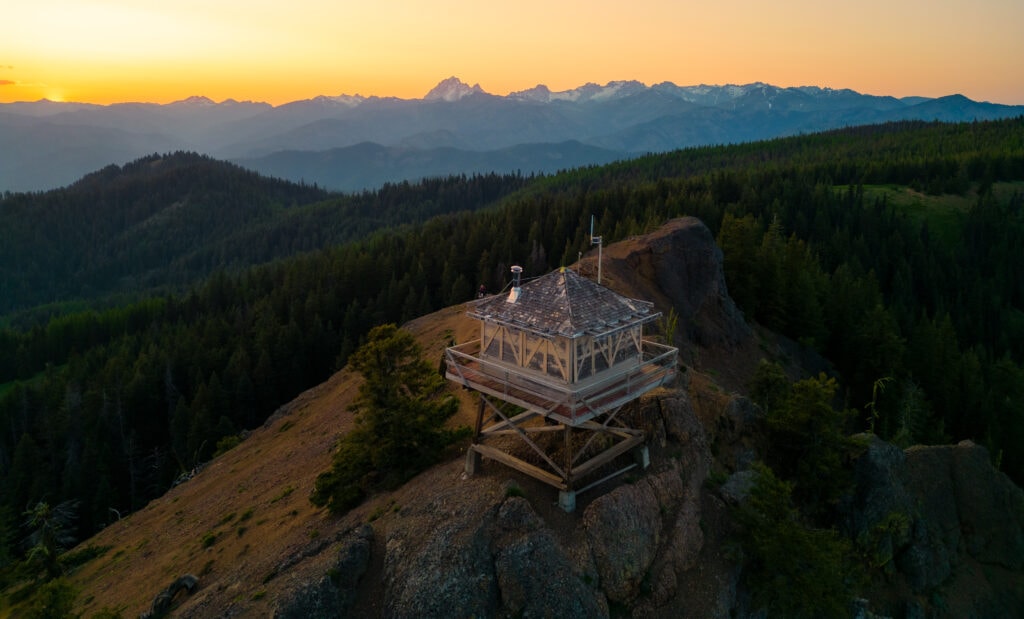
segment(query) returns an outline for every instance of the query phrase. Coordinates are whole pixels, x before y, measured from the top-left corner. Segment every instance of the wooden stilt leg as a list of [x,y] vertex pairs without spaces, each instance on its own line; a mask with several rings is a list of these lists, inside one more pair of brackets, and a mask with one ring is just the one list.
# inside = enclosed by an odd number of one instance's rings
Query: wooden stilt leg
[[573,455],[572,432],[572,426],[566,424],[564,440],[565,444],[564,448],[565,452],[565,479],[566,487],[571,490],[573,487],[573,472],[572,468],[574,459]]
[[469,447],[466,454],[465,471],[466,475],[474,475],[481,462],[481,457],[479,452],[474,447],[479,441],[482,429],[483,417],[485,409],[485,396],[481,394],[475,426],[475,430],[473,438],[473,442]]
[[478,414],[476,420],[473,442],[478,442],[482,429],[483,418],[486,402],[485,397],[481,392],[478,408]]

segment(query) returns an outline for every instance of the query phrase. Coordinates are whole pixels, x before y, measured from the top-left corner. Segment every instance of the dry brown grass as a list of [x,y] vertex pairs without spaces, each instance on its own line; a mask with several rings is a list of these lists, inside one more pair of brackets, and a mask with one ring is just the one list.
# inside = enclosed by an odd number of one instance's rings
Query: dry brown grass
[[[238,446],[214,460],[193,479],[174,488],[139,511],[101,531],[83,545],[110,546],[110,550],[73,573],[69,580],[81,590],[79,611],[89,616],[103,608],[116,609],[129,618],[149,609],[154,596],[182,574],[191,573],[200,578],[200,589],[182,604],[181,613],[196,616],[218,616],[233,606],[244,607],[247,615],[267,616],[282,590],[294,586],[295,575],[275,578],[277,567],[299,553],[307,552],[314,539],[328,540],[361,521],[388,498],[379,497],[341,519],[311,505],[308,498],[317,475],[329,467],[332,450],[338,436],[352,428],[353,416],[348,407],[358,388],[359,377],[344,369],[322,384],[302,394]],[[475,337],[475,322],[465,317],[464,307],[453,307],[418,319],[407,325],[422,343],[429,358],[438,359],[450,336],[462,343]],[[474,407],[463,406],[453,423],[469,424]]]

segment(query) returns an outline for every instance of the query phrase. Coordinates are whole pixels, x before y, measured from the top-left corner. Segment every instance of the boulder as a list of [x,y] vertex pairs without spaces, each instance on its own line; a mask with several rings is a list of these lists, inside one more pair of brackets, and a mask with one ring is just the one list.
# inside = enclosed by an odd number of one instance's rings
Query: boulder
[[725,483],[719,489],[719,494],[726,503],[733,506],[738,506],[744,503],[752,490],[757,477],[756,471],[748,468],[747,470],[739,471],[729,476]]
[[353,606],[356,600],[359,584],[369,565],[374,534],[373,528],[367,523],[358,528],[343,541],[337,555],[337,559],[329,574],[337,589],[339,607],[344,615]]
[[[640,585],[646,575],[665,534],[661,512],[662,506],[652,484],[645,478],[635,484],[620,486],[611,492],[596,499],[587,507],[583,515],[582,523],[600,578],[601,587],[610,601],[622,603],[634,599],[640,592]],[[682,484],[677,473],[673,473],[678,485],[680,495]]]
[[700,506],[701,490],[711,466],[711,456],[703,430],[686,398],[676,394],[662,402],[662,412],[668,436],[681,445],[678,458],[665,461],[661,470],[649,473],[636,483],[619,487],[593,501],[583,513],[582,525],[600,580],[601,588],[612,603],[632,602],[640,593],[648,593],[654,605],[666,602],[675,594],[680,574],[694,566],[704,542],[700,524]]
[[606,600],[594,587],[586,584],[557,542],[551,530],[547,528],[525,498],[509,497],[499,511],[492,540],[494,566],[501,603],[498,615],[509,617],[560,617],[581,619],[607,617],[609,612]]
[[951,448],[952,467],[951,472],[961,532],[966,552],[982,563],[998,565],[1016,571],[1024,570],[1024,492],[1007,477],[993,467],[987,450],[967,440]]
[[369,564],[374,533],[370,525],[365,524],[348,533],[341,541],[336,560],[325,575],[316,581],[308,583],[283,598],[273,615],[277,619],[306,619],[313,617],[346,616],[355,603],[360,582]]
[[311,617],[339,617],[345,614],[339,602],[338,588],[326,574],[316,581],[305,584],[284,598],[272,615],[274,619],[307,619]]
[[910,540],[910,526],[916,512],[916,506],[904,483],[906,456],[901,449],[873,435],[861,435],[858,439],[866,442],[866,449],[854,464],[854,489],[841,506],[841,523],[847,535],[873,554],[872,561],[877,565],[883,566],[890,565],[898,548],[903,548]]
[[447,510],[435,503],[424,508],[435,516],[422,524],[393,530],[387,536],[384,563],[384,615],[394,618],[434,618],[482,616],[494,616],[498,602],[497,580],[491,560],[489,531],[494,518],[494,509],[471,513]]

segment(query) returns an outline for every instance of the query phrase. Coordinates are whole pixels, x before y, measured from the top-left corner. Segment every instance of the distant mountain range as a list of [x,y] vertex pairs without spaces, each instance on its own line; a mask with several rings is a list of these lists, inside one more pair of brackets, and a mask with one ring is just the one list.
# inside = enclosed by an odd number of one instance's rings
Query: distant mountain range
[[200,96],[168,104],[125,103],[106,106],[45,101],[0,104],[0,191],[33,191],[61,187],[109,164],[123,164],[148,154],[187,150],[227,159],[262,173],[332,189],[352,191],[376,187],[389,181],[474,172],[548,172],[692,146],[744,142],[850,126],[910,119],[955,122],[1024,116],[1024,107],[972,101],[963,96],[894,98],[819,87],[783,88],[767,84],[678,86],[668,82],[648,86],[636,81],[619,81],[555,92],[542,85],[505,96],[491,95],[452,76],[441,82],[421,99],[366,97],[357,95],[323,96],[276,106],[255,102],[228,100],[218,103]]

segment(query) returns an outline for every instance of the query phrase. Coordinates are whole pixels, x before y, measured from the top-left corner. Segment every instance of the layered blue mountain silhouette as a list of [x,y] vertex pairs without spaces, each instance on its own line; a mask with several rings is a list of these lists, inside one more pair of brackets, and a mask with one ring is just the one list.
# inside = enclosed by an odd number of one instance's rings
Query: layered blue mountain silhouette
[[323,96],[282,105],[228,100],[218,103],[200,96],[168,104],[123,103],[105,106],[44,101],[0,105],[0,191],[31,191],[58,188],[109,164],[122,164],[148,154],[187,150],[231,160],[265,174],[339,190],[363,190],[391,182],[443,175],[480,172],[549,172],[693,146],[746,142],[850,126],[902,120],[973,121],[1024,115],[1024,107],[972,101],[963,96],[894,98],[819,87],[779,87],[767,84],[678,86],[667,82],[649,86],[632,80],[588,85],[555,93],[543,85],[504,96],[491,95],[454,77],[444,80],[421,99],[366,97],[358,95]]

